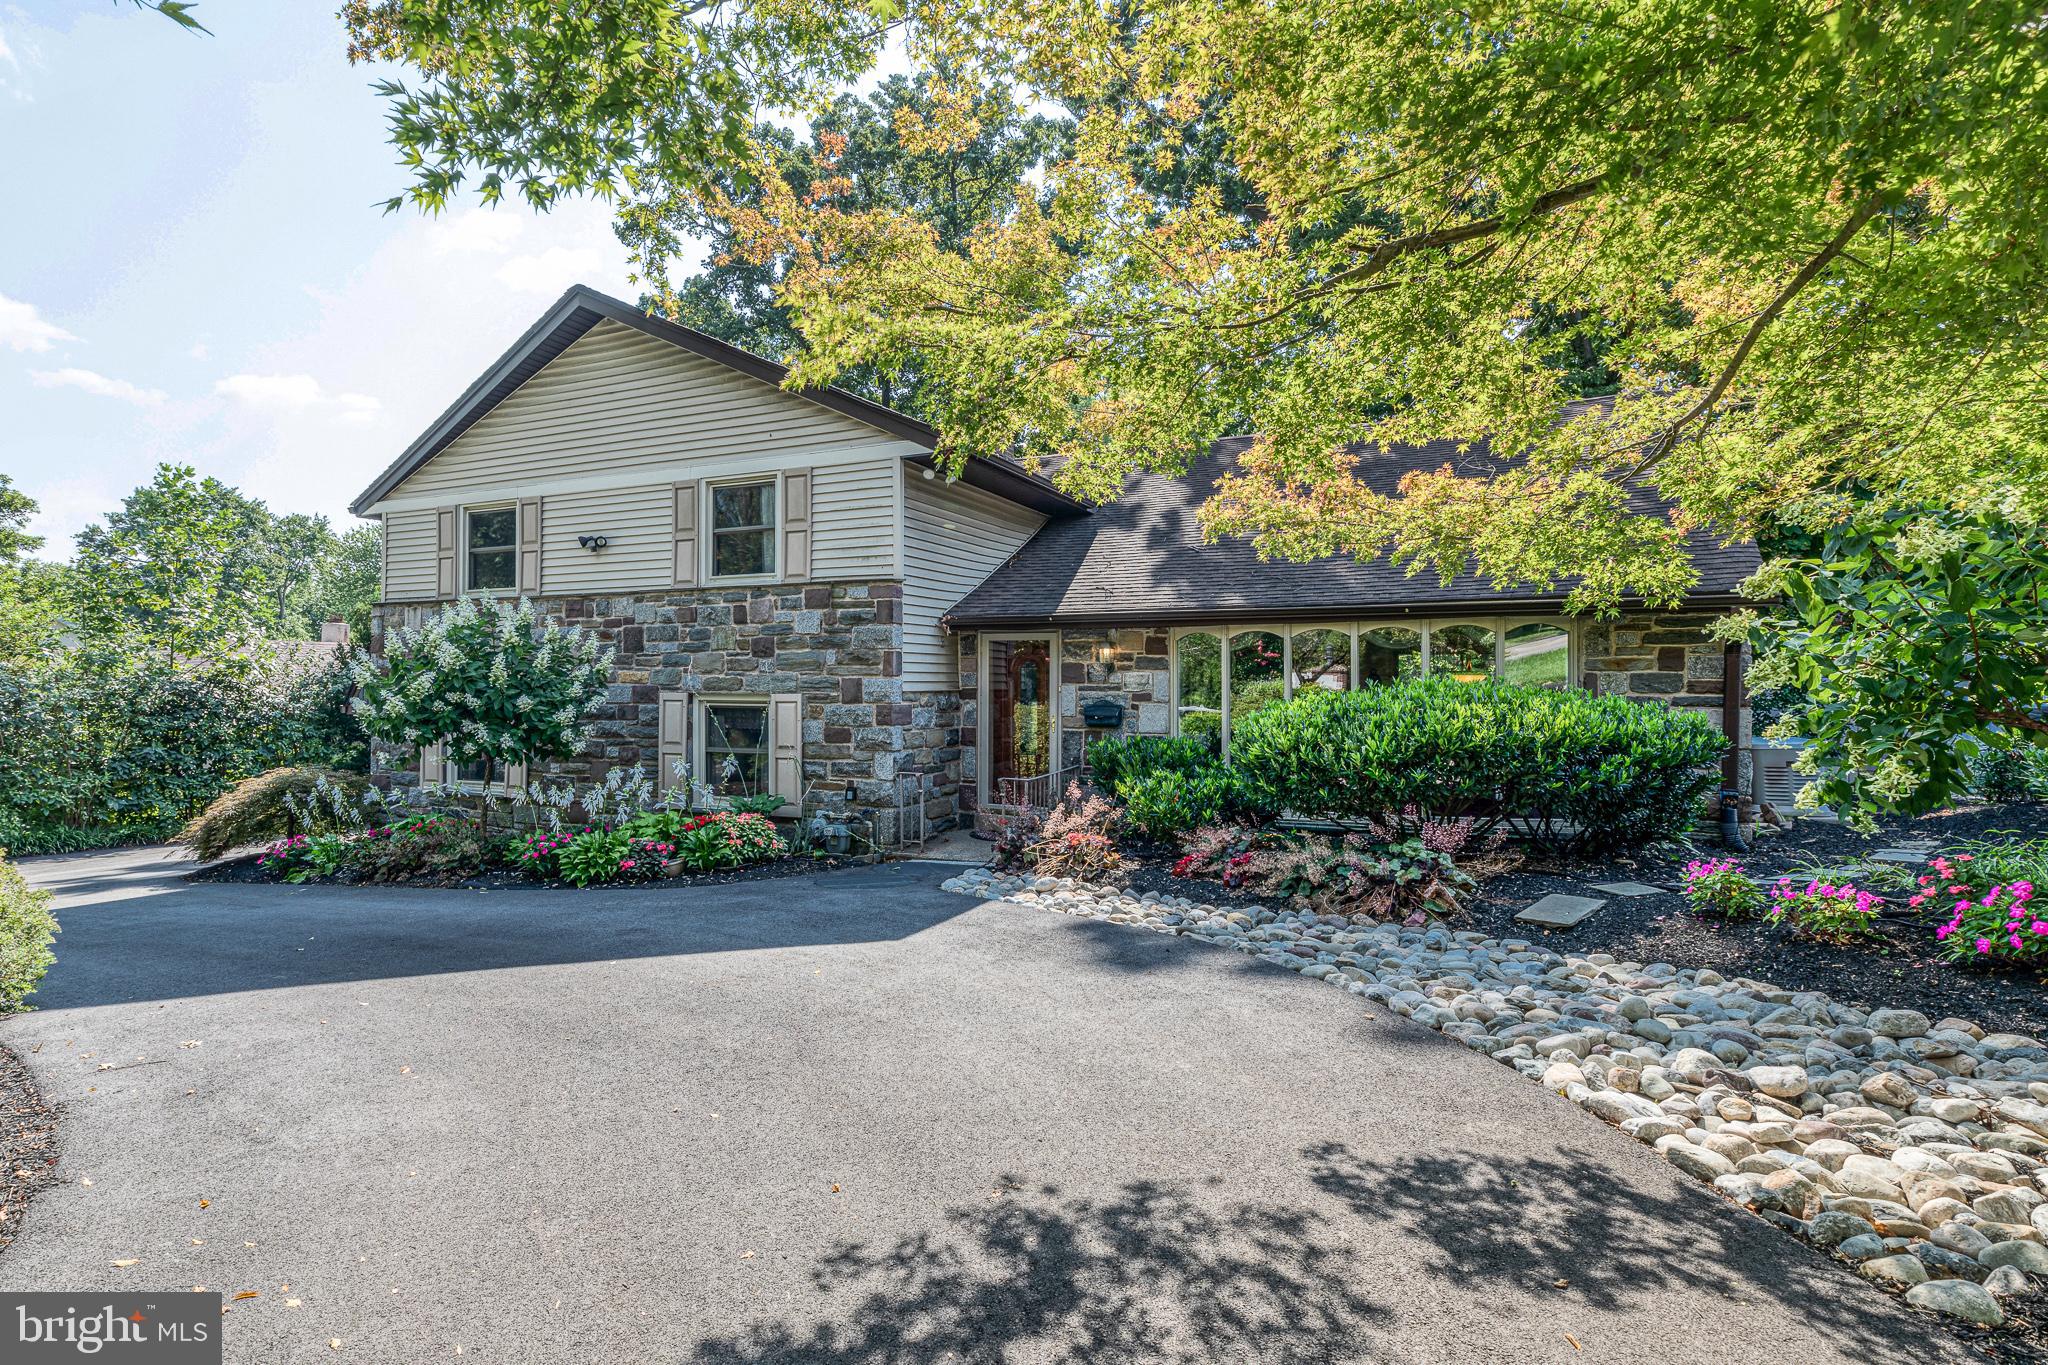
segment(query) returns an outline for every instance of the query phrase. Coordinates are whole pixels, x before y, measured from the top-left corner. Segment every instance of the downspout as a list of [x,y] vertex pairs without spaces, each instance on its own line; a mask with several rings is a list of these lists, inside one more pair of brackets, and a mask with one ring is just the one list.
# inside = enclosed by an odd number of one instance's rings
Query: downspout
[[1720,831],[1723,845],[1737,851],[1747,851],[1740,827],[1740,813],[1741,716],[1745,701],[1742,646],[1738,640],[1724,644],[1723,675],[1723,729],[1728,745],[1723,757],[1720,802]]

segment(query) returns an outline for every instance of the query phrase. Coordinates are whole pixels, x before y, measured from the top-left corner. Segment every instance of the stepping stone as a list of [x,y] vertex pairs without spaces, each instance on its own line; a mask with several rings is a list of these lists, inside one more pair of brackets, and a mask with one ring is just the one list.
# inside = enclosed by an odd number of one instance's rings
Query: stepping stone
[[1926,852],[1903,848],[1887,848],[1877,850],[1869,855],[1870,859],[1876,861],[1915,866],[1924,864],[1928,861]]
[[1539,899],[1514,917],[1517,921],[1553,928],[1566,928],[1574,926],[1604,906],[1605,900],[1554,893]]
[[1631,897],[1666,894],[1665,888],[1634,881],[1622,881],[1610,883],[1592,884],[1590,889],[1612,896]]

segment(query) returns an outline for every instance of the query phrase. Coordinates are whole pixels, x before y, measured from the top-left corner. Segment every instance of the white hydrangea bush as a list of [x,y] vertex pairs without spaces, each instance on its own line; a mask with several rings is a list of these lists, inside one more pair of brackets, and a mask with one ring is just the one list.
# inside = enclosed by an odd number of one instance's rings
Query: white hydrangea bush
[[465,598],[414,628],[401,628],[388,635],[382,659],[359,651],[353,663],[359,692],[353,706],[371,736],[415,748],[441,743],[449,763],[486,763],[488,780],[494,780],[511,766],[571,757],[591,734],[586,714],[605,694],[614,652],[578,626],[566,628],[537,614],[531,602]]

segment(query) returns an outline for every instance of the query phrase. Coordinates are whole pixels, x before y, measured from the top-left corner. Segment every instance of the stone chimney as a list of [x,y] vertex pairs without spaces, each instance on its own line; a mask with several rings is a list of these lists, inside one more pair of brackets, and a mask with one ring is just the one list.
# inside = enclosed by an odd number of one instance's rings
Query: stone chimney
[[331,619],[321,624],[320,641],[324,644],[333,644],[345,647],[350,643],[351,633],[347,623],[338,619]]

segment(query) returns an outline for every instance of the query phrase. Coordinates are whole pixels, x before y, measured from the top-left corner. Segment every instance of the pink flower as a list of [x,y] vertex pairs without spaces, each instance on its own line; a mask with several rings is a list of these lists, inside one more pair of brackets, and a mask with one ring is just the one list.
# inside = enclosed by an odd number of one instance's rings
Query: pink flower
[[630,870],[636,865],[634,860],[630,859],[623,859],[619,865],[621,870]]
[[1990,952],[1990,939],[1981,937],[1976,940],[1976,945],[1977,951],[1981,954]]

